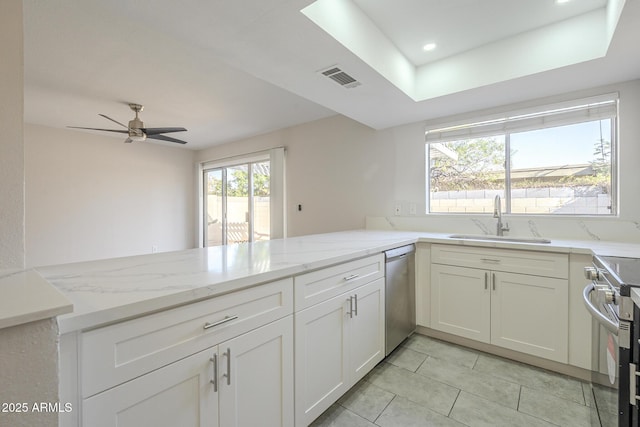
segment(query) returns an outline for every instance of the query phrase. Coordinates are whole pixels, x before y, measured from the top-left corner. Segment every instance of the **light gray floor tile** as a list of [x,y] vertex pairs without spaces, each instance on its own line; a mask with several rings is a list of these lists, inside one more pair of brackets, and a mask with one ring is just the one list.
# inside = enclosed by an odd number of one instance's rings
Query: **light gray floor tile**
[[457,363],[429,357],[421,366],[416,373],[424,375],[444,383],[508,407],[517,410],[520,391],[520,385],[509,381],[464,367],[459,366]]
[[541,390],[565,399],[571,400],[580,404],[585,404],[581,382],[573,378],[502,358],[484,354],[479,356],[478,360],[474,368],[475,370],[535,389]]
[[459,396],[450,415],[450,417],[471,427],[550,427],[554,425],[543,420],[515,410],[481,398],[466,392],[462,391]]
[[559,398],[543,391],[532,389],[524,386],[522,389],[519,407],[519,411],[545,420],[557,425],[564,427],[582,427],[590,425],[590,412],[588,407],[571,401]]
[[334,404],[311,424],[312,427],[375,427],[375,425],[338,404]]
[[415,351],[407,347],[400,346],[389,355],[385,361],[399,367],[415,372],[425,360],[428,356],[423,353]]
[[366,377],[368,381],[379,387],[417,403],[442,414],[448,415],[458,394],[459,390],[453,387],[424,376],[413,373],[405,369],[397,367],[391,364],[383,363],[377,367]]
[[594,384],[593,390],[595,397],[598,410],[610,413],[618,413],[618,397],[617,390],[607,387]]
[[404,346],[411,349],[431,356],[437,358],[445,360],[454,361],[464,366],[471,368],[474,366],[478,358],[478,353],[472,350],[459,346],[441,341],[428,337],[422,335],[414,334],[405,342]]
[[340,404],[354,413],[370,421],[374,422],[395,396],[396,395],[379,387],[365,380],[361,381],[342,397],[339,401]]
[[422,427],[426,426],[433,427],[465,427],[465,425],[438,413],[430,410],[419,404],[413,402],[405,398],[398,396],[392,401],[376,421],[376,425],[383,427]]

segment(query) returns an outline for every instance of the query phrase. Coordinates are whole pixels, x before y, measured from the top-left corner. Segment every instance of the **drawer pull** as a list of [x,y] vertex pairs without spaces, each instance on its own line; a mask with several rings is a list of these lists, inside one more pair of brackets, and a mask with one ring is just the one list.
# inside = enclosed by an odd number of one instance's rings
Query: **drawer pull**
[[352,274],[343,278],[344,281],[350,281],[355,279],[359,277],[359,274]]
[[499,259],[485,258],[481,258],[481,261],[484,262],[489,263],[498,264],[502,261]]
[[225,316],[225,318],[220,320],[216,322],[211,323],[207,322],[202,328],[206,330],[223,324],[234,320],[239,319],[238,318],[237,314],[236,316]]

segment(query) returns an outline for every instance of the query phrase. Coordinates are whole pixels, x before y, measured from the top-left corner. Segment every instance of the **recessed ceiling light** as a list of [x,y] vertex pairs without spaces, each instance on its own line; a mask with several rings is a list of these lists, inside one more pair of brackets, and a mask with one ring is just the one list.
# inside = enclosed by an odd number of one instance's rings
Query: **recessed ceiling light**
[[567,3],[571,0],[555,0],[556,4],[562,4]]
[[435,49],[436,48],[436,44],[434,43],[428,43],[424,45],[423,48],[424,51],[431,51]]

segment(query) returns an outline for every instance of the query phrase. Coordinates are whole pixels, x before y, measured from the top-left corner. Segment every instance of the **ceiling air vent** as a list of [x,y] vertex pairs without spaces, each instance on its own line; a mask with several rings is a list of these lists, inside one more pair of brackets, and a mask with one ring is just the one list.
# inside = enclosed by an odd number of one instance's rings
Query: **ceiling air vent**
[[336,66],[334,66],[324,71],[321,71],[321,74],[331,79],[346,88],[354,88],[362,84],[361,83],[345,72]]

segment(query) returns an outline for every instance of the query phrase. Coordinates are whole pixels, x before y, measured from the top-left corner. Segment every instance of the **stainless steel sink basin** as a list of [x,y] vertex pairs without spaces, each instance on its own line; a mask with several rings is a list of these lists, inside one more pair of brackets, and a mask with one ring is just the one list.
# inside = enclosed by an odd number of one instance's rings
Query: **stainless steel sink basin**
[[462,234],[453,234],[448,236],[449,238],[456,239],[470,240],[489,241],[501,241],[505,242],[526,243],[531,243],[548,244],[552,242],[548,239],[543,238],[527,237],[504,236],[484,235]]

